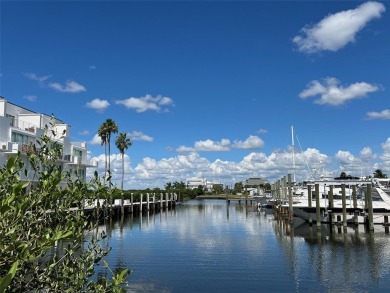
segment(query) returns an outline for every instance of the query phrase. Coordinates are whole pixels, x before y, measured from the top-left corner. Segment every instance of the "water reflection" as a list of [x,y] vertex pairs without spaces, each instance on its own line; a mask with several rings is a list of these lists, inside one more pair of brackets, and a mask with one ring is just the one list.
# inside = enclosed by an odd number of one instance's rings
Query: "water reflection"
[[118,269],[124,267],[134,269],[134,273],[130,276],[130,285],[127,292],[260,292],[276,292],[387,292],[390,287],[389,273],[390,243],[389,235],[376,226],[374,233],[368,233],[362,225],[355,229],[348,227],[346,231],[324,225],[318,231],[316,226],[304,224],[295,228],[282,220],[277,220],[270,210],[265,209],[259,210],[253,205],[242,203],[233,203],[227,204],[223,201],[205,201],[190,202],[171,210],[145,213],[141,216],[127,215],[107,223],[100,229],[107,229],[108,243],[112,248],[112,253],[107,257],[111,266]]

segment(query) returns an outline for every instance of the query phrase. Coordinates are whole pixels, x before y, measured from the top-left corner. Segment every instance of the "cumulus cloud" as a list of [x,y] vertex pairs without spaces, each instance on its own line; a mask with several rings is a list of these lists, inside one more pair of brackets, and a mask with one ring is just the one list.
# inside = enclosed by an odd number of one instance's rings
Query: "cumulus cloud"
[[386,109],[380,112],[369,112],[367,113],[367,117],[370,119],[381,119],[386,120],[390,119],[390,109]]
[[337,51],[347,45],[347,44],[355,41],[356,34],[366,26],[368,22],[376,18],[380,18],[382,14],[385,10],[385,6],[381,3],[377,2],[367,2],[354,9],[347,10],[328,15],[315,25],[308,25],[302,28],[299,35],[294,37],[293,40],[299,51],[306,53],[315,53],[321,51]]
[[86,107],[96,110],[99,112],[104,112],[110,105],[110,104],[107,100],[103,100],[98,98],[96,98],[92,100],[91,101],[86,103]]
[[254,149],[263,147],[264,143],[262,139],[257,136],[250,135],[247,139],[243,141],[239,140],[235,140],[232,144],[229,139],[221,139],[221,141],[214,141],[209,139],[201,141],[196,141],[193,147],[185,146],[181,146],[176,149],[177,152],[190,152],[194,151],[199,152],[225,152],[229,151],[233,148],[240,149]]
[[209,139],[202,141],[197,141],[195,142],[194,147],[181,146],[176,149],[177,152],[190,152],[195,151],[200,152],[198,151],[205,152],[221,152],[229,151],[230,149],[230,144],[231,146],[230,140],[226,139],[221,139],[221,141],[213,141]]
[[362,160],[365,161],[372,159],[375,159],[377,157],[376,154],[373,153],[371,148],[369,147],[365,147],[359,152],[361,153],[359,153]]
[[150,110],[159,112],[162,111],[168,111],[167,105],[168,106],[174,106],[173,100],[170,98],[159,95],[155,97],[154,97],[150,95],[146,95],[146,96],[138,98],[136,97],[131,97],[127,99],[114,101],[117,104],[123,105],[127,108],[130,109],[134,109],[136,112],[141,113]]
[[246,149],[251,149],[260,148],[264,146],[264,141],[260,138],[258,136],[254,136],[250,135],[245,141],[240,141],[238,140],[234,141],[233,145],[232,146],[233,148]]
[[86,91],[86,88],[82,85],[72,80],[67,80],[64,85],[61,84],[56,82],[48,84],[48,87],[52,88],[60,92],[67,93],[77,93],[81,92]]
[[89,144],[94,145],[101,145],[101,138],[97,135],[99,134],[95,134],[93,138],[89,141]]
[[136,140],[140,141],[144,141],[151,142],[154,140],[153,137],[147,135],[139,131],[135,131],[128,133],[128,135],[131,140],[137,141]]
[[313,80],[308,84],[306,89],[302,91],[299,95],[300,98],[305,99],[312,97],[319,96],[319,98],[315,100],[315,103],[323,105],[324,104],[328,104],[334,106],[342,105],[348,101],[365,97],[369,93],[378,91],[380,89],[379,86],[371,84],[364,82],[359,82],[351,84],[347,86],[341,86],[340,81],[332,77],[327,77],[323,81]]
[[[384,173],[390,174],[390,137],[382,145],[382,156],[374,153],[370,147],[365,147],[356,155],[348,151],[339,150],[334,156],[329,156],[312,147],[300,152],[295,152],[295,169],[293,165],[292,152],[290,148],[283,150],[278,149],[269,154],[261,152],[251,152],[237,161],[233,161],[218,159],[211,161],[194,151],[167,158],[156,159],[151,157],[144,158],[132,168],[130,158],[125,154],[125,189],[138,188],[142,189],[160,187],[164,187],[167,182],[185,181],[190,178],[204,178],[209,181],[231,185],[251,177],[259,177],[266,178],[270,184],[290,173],[295,173],[297,182],[305,180],[318,179],[321,175],[334,177],[339,176],[341,171],[353,176],[370,175],[376,169],[382,169]],[[111,168],[114,183],[119,186],[122,171],[120,153],[111,154]],[[100,163],[97,170],[100,175],[104,175],[104,154],[91,158]],[[92,176],[95,169],[91,169],[88,176]],[[101,139],[96,136],[98,145]],[[331,168],[336,163],[338,168]]]

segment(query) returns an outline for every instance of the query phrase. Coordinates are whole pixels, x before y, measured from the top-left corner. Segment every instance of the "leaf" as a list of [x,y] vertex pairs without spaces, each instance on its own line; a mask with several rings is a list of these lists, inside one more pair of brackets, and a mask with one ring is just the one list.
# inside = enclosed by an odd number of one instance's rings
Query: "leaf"
[[4,290],[8,287],[15,275],[19,264],[18,262],[14,262],[8,273],[5,277],[1,278],[0,279],[0,293],[2,293],[6,291]]

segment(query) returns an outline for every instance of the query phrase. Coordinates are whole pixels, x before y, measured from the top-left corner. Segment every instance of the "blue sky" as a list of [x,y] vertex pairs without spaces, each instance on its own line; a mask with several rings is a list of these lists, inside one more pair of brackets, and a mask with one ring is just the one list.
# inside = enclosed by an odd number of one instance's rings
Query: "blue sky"
[[[306,179],[312,173],[338,176],[342,171],[352,175],[370,175],[377,167],[390,174],[390,106],[388,90],[390,86],[390,25],[389,2],[334,1],[60,1],[1,1],[1,60],[0,94],[9,101],[35,111],[53,115],[71,125],[71,138],[87,141],[91,158],[99,161],[99,173],[104,170],[104,149],[96,138],[97,129],[106,118],[114,118],[121,132],[127,132],[134,144],[126,153],[125,188],[163,187],[167,182],[184,181],[192,177],[200,177],[230,185],[250,177],[263,177],[272,182],[293,171],[291,125],[295,131],[295,172],[298,180]],[[121,161],[117,150],[113,146],[111,160],[115,181],[120,184]]]

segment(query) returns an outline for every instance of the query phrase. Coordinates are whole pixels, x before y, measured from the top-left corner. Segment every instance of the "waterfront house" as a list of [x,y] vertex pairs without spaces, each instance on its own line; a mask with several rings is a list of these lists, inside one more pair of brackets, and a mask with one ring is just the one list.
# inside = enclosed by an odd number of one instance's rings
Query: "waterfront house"
[[[20,174],[22,181],[27,181],[34,182],[34,175],[27,162],[27,154],[32,150],[31,145],[35,143],[44,133],[45,124],[49,127],[49,135],[53,141],[55,141],[62,145],[62,157],[56,162],[63,171],[69,171],[73,174],[76,172],[79,176],[85,180],[86,173],[86,169],[90,167],[97,167],[97,162],[89,161],[87,155],[87,144],[83,141],[71,140],[70,133],[70,126],[64,123],[60,120],[48,115],[35,112],[14,104],[8,101],[4,98],[0,96],[0,166],[4,166],[10,156],[16,156],[20,151],[20,157],[29,172],[26,177],[24,173]],[[64,129],[66,133],[62,136]],[[60,184],[67,184],[64,181]],[[53,130],[56,135],[52,135]]]

